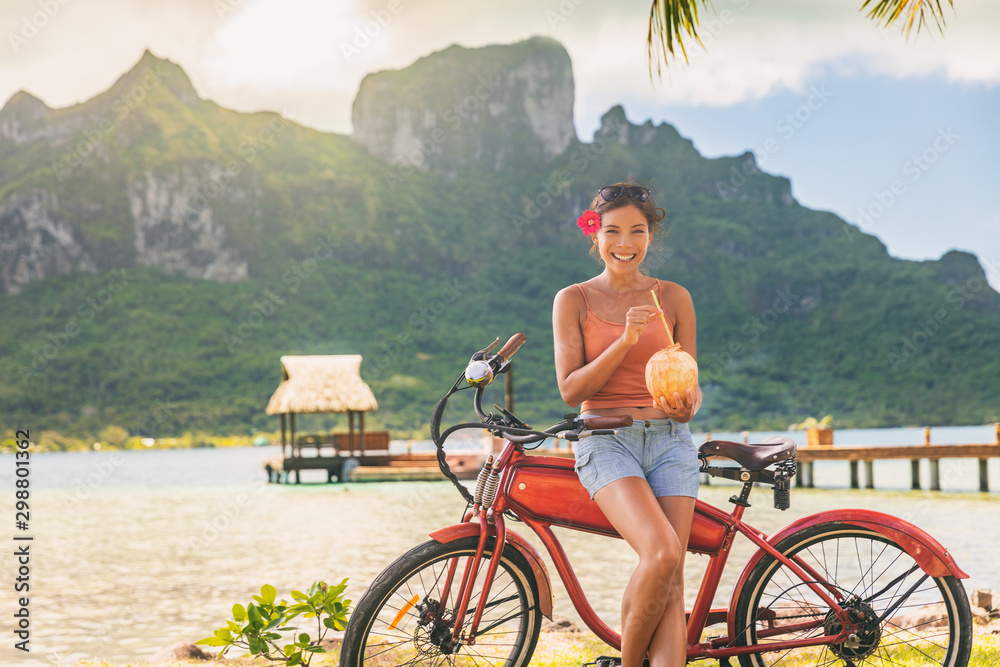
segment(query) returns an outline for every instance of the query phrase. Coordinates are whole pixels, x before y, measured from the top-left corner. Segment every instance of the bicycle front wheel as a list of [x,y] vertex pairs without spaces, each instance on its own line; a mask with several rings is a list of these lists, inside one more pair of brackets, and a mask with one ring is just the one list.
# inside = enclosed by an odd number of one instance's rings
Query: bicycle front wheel
[[[944,667],[966,667],[971,653],[972,629],[969,601],[960,581],[953,576],[928,577],[909,554],[892,540],[874,531],[834,521],[806,528],[782,540],[775,549],[817,573],[829,590],[833,588],[846,600],[840,603],[860,625],[858,631],[841,644],[764,652],[739,656],[743,667],[826,665],[940,665]],[[735,615],[737,645],[754,645],[840,634],[842,624],[828,605],[796,575],[775,558],[767,554],[752,570],[741,592]]]
[[[458,647],[451,646],[458,591],[466,563],[476,552],[478,537],[466,537],[447,543],[429,541],[414,548],[396,560],[372,584],[353,611],[346,629],[341,652],[341,667],[413,665],[502,665],[506,667],[527,667],[536,645],[541,625],[537,584],[530,566],[517,549],[508,544],[504,548],[476,636],[472,638],[467,634],[480,598],[488,562],[485,557],[463,621],[462,641]],[[488,557],[492,552],[495,538],[490,538],[485,552]],[[443,590],[450,570],[454,572],[449,590]]]

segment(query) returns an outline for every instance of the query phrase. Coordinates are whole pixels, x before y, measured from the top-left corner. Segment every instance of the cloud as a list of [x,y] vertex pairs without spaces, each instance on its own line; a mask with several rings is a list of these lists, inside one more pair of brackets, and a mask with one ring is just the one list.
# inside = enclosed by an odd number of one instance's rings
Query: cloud
[[211,3],[198,0],[147,1],[141,0],[13,0],[4,3],[0,14],[0,100],[5,100],[19,90],[27,90],[56,108],[84,101],[110,87],[117,78],[135,64],[147,48],[180,63],[194,75],[200,73],[197,65],[200,46],[210,35],[217,17]]
[[[841,76],[859,72],[902,78],[934,75],[969,84],[993,86],[1000,83],[1000,48],[994,42],[1000,27],[1000,4],[994,0],[965,0],[948,12],[945,37],[938,36],[933,26],[908,42],[896,32],[885,33],[858,11],[861,0],[715,0],[713,10],[703,11],[701,34],[709,50],[692,49],[690,63],[676,62],[658,83],[649,82],[645,46],[649,0],[627,0],[617,5],[587,0],[514,0],[486,5],[450,0],[152,0],[70,0],[16,53],[9,43],[0,44],[0,100],[25,87],[55,107],[82,101],[106,88],[148,48],[183,65],[201,94],[232,108],[285,110],[309,125],[339,132],[350,132],[350,103],[364,76],[374,70],[403,68],[424,55],[456,43],[471,47],[519,41],[535,34],[549,35],[565,44],[572,58],[577,87],[578,118],[595,124],[596,115],[618,101],[635,100],[643,105],[732,106],[760,100],[781,91],[801,92],[818,72],[832,71]],[[40,0],[11,0],[0,11],[0,35],[17,34],[40,10]]]
[[[963,83],[993,85],[1000,83],[1000,52],[994,36],[1000,27],[1000,3],[984,0],[963,3],[955,16],[949,16],[944,38],[932,26],[906,41],[897,30],[885,31],[858,12],[851,0],[804,4],[796,0],[723,0],[714,4],[716,11],[703,12],[700,34],[708,49],[689,45],[689,64],[679,59],[664,70],[663,81],[654,89],[649,84],[646,69],[634,66],[644,51],[642,40],[612,42],[612,35],[601,36],[597,43],[612,46],[620,58],[612,59],[610,47],[594,49],[588,35],[568,34],[567,41],[581,80],[586,80],[591,72],[600,72],[599,79],[631,94],[646,90],[645,97],[692,106],[731,106],[760,99],[777,91],[801,91],[817,71],[834,70],[840,76],[858,72],[901,78],[932,75]],[[636,16],[617,28],[618,35],[644,35],[645,16]],[[618,77],[610,78],[611,62],[626,58],[633,67],[616,67]]]

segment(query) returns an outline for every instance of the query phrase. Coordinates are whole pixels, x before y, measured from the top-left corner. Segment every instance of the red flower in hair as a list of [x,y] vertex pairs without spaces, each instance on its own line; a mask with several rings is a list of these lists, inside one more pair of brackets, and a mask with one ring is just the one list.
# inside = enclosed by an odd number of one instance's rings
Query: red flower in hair
[[600,223],[601,219],[599,214],[591,210],[586,210],[578,219],[577,224],[582,230],[584,234],[589,235],[597,232],[600,228]]

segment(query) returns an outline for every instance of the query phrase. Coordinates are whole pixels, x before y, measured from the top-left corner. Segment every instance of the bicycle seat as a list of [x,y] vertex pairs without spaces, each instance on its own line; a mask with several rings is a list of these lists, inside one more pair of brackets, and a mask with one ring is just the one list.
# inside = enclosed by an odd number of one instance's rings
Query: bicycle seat
[[744,468],[753,472],[758,471],[775,462],[794,458],[796,450],[796,444],[789,438],[778,436],[772,436],[757,444],[750,444],[713,440],[703,443],[699,448],[700,453],[707,456],[720,456],[734,460]]

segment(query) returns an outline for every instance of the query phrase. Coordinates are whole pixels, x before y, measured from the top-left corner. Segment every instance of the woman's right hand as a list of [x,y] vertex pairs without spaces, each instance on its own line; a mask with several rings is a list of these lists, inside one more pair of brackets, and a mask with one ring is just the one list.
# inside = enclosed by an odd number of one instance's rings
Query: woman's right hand
[[652,305],[643,305],[630,308],[626,315],[626,326],[621,338],[622,342],[630,347],[636,344],[639,337],[648,325],[652,317],[653,317],[663,312]]
[[675,391],[669,401],[667,397],[661,396],[658,402],[659,408],[666,413],[667,417],[678,423],[685,423],[690,422],[700,407],[702,402],[703,396],[699,385],[696,385],[694,390],[687,388],[684,396]]

